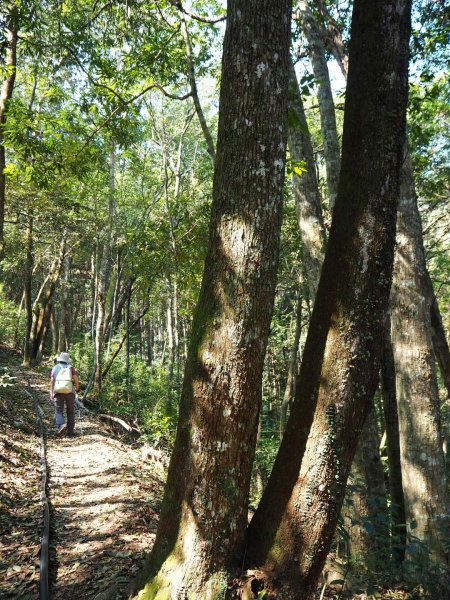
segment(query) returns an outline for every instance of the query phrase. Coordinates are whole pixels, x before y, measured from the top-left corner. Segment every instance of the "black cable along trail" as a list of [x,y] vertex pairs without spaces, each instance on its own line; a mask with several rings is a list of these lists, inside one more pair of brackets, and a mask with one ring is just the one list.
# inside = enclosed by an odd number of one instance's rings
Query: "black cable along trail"
[[40,437],[41,441],[40,450],[41,481],[40,484],[40,499],[42,503],[43,511],[43,521],[41,538],[40,559],[40,600],[49,600],[48,570],[49,558],[49,543],[50,517],[49,502],[46,494],[47,478],[46,447],[46,428],[44,424],[42,407],[39,404],[28,379],[29,391],[25,391],[33,401],[39,425]]

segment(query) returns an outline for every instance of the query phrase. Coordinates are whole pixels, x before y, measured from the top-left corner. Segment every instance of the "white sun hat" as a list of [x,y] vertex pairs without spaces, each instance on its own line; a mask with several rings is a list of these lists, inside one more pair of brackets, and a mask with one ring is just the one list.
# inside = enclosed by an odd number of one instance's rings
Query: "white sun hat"
[[59,356],[56,358],[57,362],[63,362],[69,364],[71,363],[71,361],[68,353],[64,352],[61,352]]

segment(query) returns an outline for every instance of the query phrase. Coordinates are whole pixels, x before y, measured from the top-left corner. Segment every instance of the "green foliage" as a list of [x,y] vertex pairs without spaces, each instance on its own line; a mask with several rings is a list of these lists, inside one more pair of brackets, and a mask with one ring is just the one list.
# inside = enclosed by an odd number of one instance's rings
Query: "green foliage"
[[[137,356],[131,356],[128,374],[124,351],[116,359],[103,383],[102,391],[95,403],[95,410],[125,419],[126,421],[138,424],[143,434],[143,439],[149,442],[154,446],[170,449],[173,444],[176,425],[179,386],[171,384],[167,370],[163,368],[155,366],[150,367]],[[83,340],[74,344],[70,349],[72,360],[82,383],[86,383],[92,369],[93,357],[93,348],[88,336]],[[111,352],[115,350],[115,342],[112,343]]]
[[293,176],[293,174],[295,174],[300,177],[308,170],[304,167],[306,166],[306,162],[304,161],[293,161],[292,159],[288,159],[286,164],[287,172],[288,176]]
[[3,284],[0,284],[0,343],[6,344],[13,347],[18,348],[20,343],[24,339],[25,325],[23,312],[19,313],[19,309],[15,302],[9,300],[5,292]]
[[90,338],[90,334],[86,333],[81,339],[71,345],[69,349],[73,366],[75,367],[81,382],[86,384],[89,378],[92,368],[94,353],[93,346]]
[[279,436],[275,433],[263,429],[262,434],[256,449],[255,458],[253,467],[252,482],[250,493],[250,508],[256,509],[262,494],[263,489],[269,477],[280,443]]
[[148,441],[154,445],[167,449],[172,447],[176,422],[176,391],[171,389],[167,371],[157,367],[152,368],[136,357],[131,357],[129,374],[127,375],[124,357],[116,360],[104,383],[99,401],[99,410],[138,423]]

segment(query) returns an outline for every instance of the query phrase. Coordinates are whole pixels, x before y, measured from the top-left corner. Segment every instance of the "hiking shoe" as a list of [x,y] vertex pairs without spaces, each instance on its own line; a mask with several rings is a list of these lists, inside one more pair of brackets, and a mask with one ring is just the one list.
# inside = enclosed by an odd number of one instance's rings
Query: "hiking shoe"
[[67,428],[67,424],[63,423],[58,430],[57,435],[59,437],[63,435],[66,432]]

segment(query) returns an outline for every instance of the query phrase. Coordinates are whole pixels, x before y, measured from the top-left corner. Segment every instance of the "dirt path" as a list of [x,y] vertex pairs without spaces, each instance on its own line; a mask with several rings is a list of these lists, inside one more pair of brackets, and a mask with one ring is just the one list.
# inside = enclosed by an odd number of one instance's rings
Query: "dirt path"
[[[140,449],[121,442],[95,419],[85,416],[82,422],[77,420],[75,438],[56,438],[53,407],[48,400],[48,383],[45,377],[15,366],[16,386],[26,386],[28,380],[44,412],[47,430],[48,495],[51,507],[50,563],[51,569],[49,574],[51,597],[55,600],[72,600],[97,599],[120,600],[126,598],[129,583],[152,544],[155,533],[164,475],[162,464],[143,462]],[[38,598],[37,590],[27,589],[27,596],[17,595],[11,564],[9,569],[11,585],[0,592],[0,598]],[[36,565],[34,565],[34,579],[36,579]],[[34,471],[34,487],[37,478]]]

